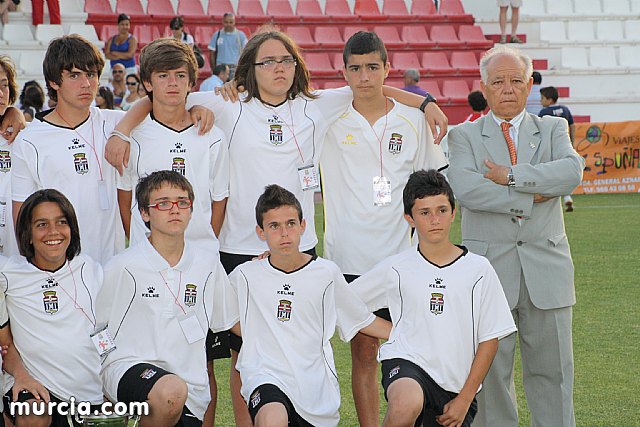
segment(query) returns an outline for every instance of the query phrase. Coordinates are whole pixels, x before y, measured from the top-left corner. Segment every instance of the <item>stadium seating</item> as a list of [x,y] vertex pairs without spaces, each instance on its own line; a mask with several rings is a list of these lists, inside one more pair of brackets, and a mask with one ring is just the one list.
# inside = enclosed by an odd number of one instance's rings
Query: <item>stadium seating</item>
[[631,13],[630,7],[630,3],[628,1],[616,0],[602,0],[603,13],[607,15],[612,15],[616,14],[625,16]]
[[[206,49],[214,34],[217,28],[210,26],[199,26],[195,28],[194,34],[193,34],[196,42],[201,49]],[[203,50],[203,55],[207,54],[207,50]]]
[[409,15],[406,4],[403,0],[386,0],[383,4],[382,11],[382,15],[387,16],[390,18],[399,18],[404,19],[408,17]]
[[154,18],[159,18],[169,20],[176,15],[174,8],[170,0],[148,0],[147,10],[147,14]]
[[588,42],[592,42],[596,40],[594,30],[593,21],[568,21],[568,36],[569,40],[575,41]]
[[331,76],[338,77],[338,72],[334,68],[330,60],[329,55],[325,52],[312,52],[308,53],[304,53],[304,58],[308,68],[313,76]]
[[442,87],[442,95],[450,100],[448,102],[466,102],[469,92],[469,88],[467,84],[464,80],[444,80]]
[[624,25],[625,27],[624,29],[625,39],[631,41],[640,41],[640,20],[627,20]]
[[460,0],[445,0],[440,2],[440,9],[439,11],[441,15],[461,15],[465,14],[464,9]]
[[452,71],[451,66],[447,57],[445,53],[441,51],[427,51],[422,53],[421,62],[421,70],[424,70],[425,73],[430,76],[438,76],[449,75]]
[[466,46],[485,49],[491,48],[493,46],[493,42],[487,40],[484,35],[481,28],[477,26],[469,25],[461,25],[458,30],[458,36],[459,40],[464,42]]
[[433,16],[437,14],[434,3],[431,1],[413,1],[411,8],[411,15],[419,19],[429,19]]
[[[578,13],[588,15],[594,15],[596,16],[601,14],[602,12],[601,0],[578,0],[574,5],[574,9],[575,13]],[[627,0],[618,0],[619,4]]]
[[149,25],[136,25],[133,29],[133,34],[136,38],[138,42],[138,46],[143,47],[147,44],[156,39],[160,37],[160,32],[157,27]]
[[458,38],[456,34],[453,26],[447,25],[435,25],[431,27],[430,35],[430,39],[436,43],[437,48],[451,48],[460,47],[463,45]]
[[436,44],[435,42],[431,41],[427,33],[425,26],[421,25],[415,25],[410,26],[403,26],[402,31],[401,39],[415,49],[420,49],[435,48]]
[[451,53],[451,60],[450,58],[451,67],[455,70],[457,74],[469,73],[473,73],[477,74],[479,72],[479,68],[478,59],[472,51],[455,51]]
[[296,7],[296,13],[303,21],[307,21],[322,20],[325,18],[323,13],[317,0],[299,0]]
[[115,14],[125,13],[131,17],[139,17],[140,19],[144,19],[145,13],[143,9],[142,5],[139,0],[117,0]]
[[596,21],[596,29],[597,39],[601,41],[618,42],[624,41],[623,26],[621,21],[606,20],[608,21]]
[[101,43],[99,38],[93,25],[79,24],[70,24],[69,30],[68,34],[76,34],[80,35],[89,41],[95,44]]
[[266,15],[272,18],[275,22],[279,23],[292,22],[298,22],[299,18],[294,14],[289,0],[270,0],[267,5]]
[[545,5],[544,0],[528,0],[523,3],[521,9],[521,13],[531,15],[545,15],[546,13]]
[[355,4],[354,13],[356,15],[362,20],[366,21],[371,20],[379,21],[388,17],[381,14],[376,0],[356,0]]
[[587,55],[586,49],[582,47],[565,47],[567,48],[562,48],[561,59],[562,66],[565,68],[574,69],[584,69],[588,68],[588,64]]
[[394,49],[401,48],[406,46],[406,42],[401,39],[396,27],[387,25],[388,26],[374,26],[373,30],[380,38],[388,49]]
[[207,11],[207,15],[214,17],[214,21],[219,22],[222,17],[225,13],[235,13],[235,9],[234,9],[230,0],[209,0]]
[[437,83],[437,81],[429,79],[430,80],[420,81],[420,86],[421,86],[428,92],[437,99],[438,99],[438,102],[444,104],[443,96]]
[[186,20],[190,20],[196,17],[203,17],[205,14],[202,2],[199,0],[179,0],[177,7],[177,14],[185,17]]
[[348,25],[344,27],[343,34],[343,38],[345,42],[353,35],[358,32],[361,31],[368,31],[368,29],[366,26],[362,25],[352,26],[354,25]]
[[17,65],[20,70],[22,74],[32,74],[36,70],[41,72],[46,51],[41,50],[39,51],[27,51],[21,52],[19,60]]
[[38,41],[44,46],[47,46],[52,39],[56,38],[61,37],[65,34],[62,25],[41,24],[36,27],[35,38]]
[[421,69],[421,65],[418,57],[415,52],[396,52],[392,54],[391,65],[392,69],[398,71],[403,71],[410,68],[417,69]]
[[315,28],[314,37],[315,42],[323,48],[340,48],[344,45],[344,41],[340,33],[338,28],[334,26],[328,27],[323,27],[319,26]]
[[354,19],[354,15],[352,13],[346,0],[326,0],[325,9],[324,14],[330,17],[334,21],[351,21]]
[[590,66],[593,67],[609,69],[614,68],[618,68],[618,65],[615,53],[615,49],[612,47],[590,47]]
[[629,46],[621,46],[619,50],[619,62],[621,67],[633,68],[640,69],[640,46],[636,45],[631,45]]
[[3,26],[2,33],[2,39],[13,46],[20,48],[33,48],[39,46],[40,42],[36,41],[30,27],[25,25],[8,23]]
[[560,21],[554,21],[550,22],[544,21],[540,23],[540,39],[543,41],[548,41],[563,42],[567,41],[566,29],[564,22]]
[[264,24],[266,20],[266,16],[260,0],[239,0],[238,3],[237,16],[236,20],[246,24],[247,23],[253,23]]
[[564,15],[569,16],[573,15],[573,6],[571,0],[554,0],[550,1],[547,1],[546,6],[546,10],[548,15]]

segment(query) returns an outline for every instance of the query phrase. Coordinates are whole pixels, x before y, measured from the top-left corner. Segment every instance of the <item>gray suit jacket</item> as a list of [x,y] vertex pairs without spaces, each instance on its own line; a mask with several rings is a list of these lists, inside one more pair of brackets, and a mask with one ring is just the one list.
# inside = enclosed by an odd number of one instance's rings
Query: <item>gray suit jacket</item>
[[[448,139],[450,154],[450,165],[448,177],[461,208],[463,245],[473,252],[487,257],[497,272],[511,309],[518,303],[521,270],[533,304],[542,309],[566,307],[575,304],[574,270],[564,226],[561,196],[571,193],[581,181],[585,160],[571,147],[566,120],[548,116],[542,118],[526,113],[519,130],[517,154],[518,163],[512,167],[516,185],[512,187],[496,184],[482,176],[488,170],[484,163],[485,158],[504,166],[510,165],[509,153],[503,134],[490,114],[470,123],[465,123],[451,130]],[[549,201],[533,204],[534,193],[552,197]]]

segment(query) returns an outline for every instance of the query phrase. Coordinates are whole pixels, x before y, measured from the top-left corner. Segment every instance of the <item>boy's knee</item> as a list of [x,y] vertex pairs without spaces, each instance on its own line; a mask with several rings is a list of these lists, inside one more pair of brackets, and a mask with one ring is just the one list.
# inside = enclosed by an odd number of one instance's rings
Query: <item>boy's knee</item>
[[393,420],[415,420],[423,410],[424,402],[424,395],[421,387],[416,381],[410,378],[401,378],[390,385],[387,390],[388,404],[387,416]]
[[278,402],[272,402],[264,405],[258,412],[255,419],[255,427],[288,427],[288,414],[284,405]]
[[16,417],[16,427],[48,427],[51,423],[51,417],[47,415],[36,415],[30,414],[32,415],[24,415]]
[[167,417],[171,418],[175,417],[179,417],[182,412],[184,406],[188,395],[188,387],[184,380],[173,374],[163,376],[158,380],[149,393],[148,398],[149,404],[156,413],[160,411]]

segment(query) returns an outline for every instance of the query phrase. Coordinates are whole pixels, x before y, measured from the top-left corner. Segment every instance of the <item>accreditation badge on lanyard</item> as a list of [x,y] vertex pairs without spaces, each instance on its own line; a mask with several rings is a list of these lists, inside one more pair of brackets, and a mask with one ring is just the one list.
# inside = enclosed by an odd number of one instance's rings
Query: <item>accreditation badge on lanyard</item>
[[90,335],[92,342],[98,353],[101,358],[106,357],[108,354],[116,349],[116,345],[107,328],[107,325],[102,325],[104,326],[97,327],[94,333]]
[[317,189],[319,186],[319,181],[318,177],[317,170],[314,164],[310,164],[298,168],[298,175],[301,186],[304,191],[308,190]]
[[390,180],[383,176],[374,176],[373,179],[373,202],[375,206],[386,206],[391,204],[391,187]]

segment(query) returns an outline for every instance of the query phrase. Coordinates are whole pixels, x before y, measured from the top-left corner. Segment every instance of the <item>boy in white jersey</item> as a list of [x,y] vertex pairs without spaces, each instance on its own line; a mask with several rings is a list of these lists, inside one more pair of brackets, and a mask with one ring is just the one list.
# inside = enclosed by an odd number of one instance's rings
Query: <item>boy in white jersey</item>
[[[192,216],[184,236],[191,242],[210,246],[217,251],[219,234],[224,220],[226,201],[229,194],[229,165],[227,141],[221,130],[216,127],[203,135],[199,134],[186,109],[186,97],[196,82],[198,66],[192,49],[180,41],[172,38],[156,40],[143,48],[140,57],[140,67],[141,79],[152,103],[152,112],[131,133],[131,151],[129,165],[118,185],[118,196],[125,229],[130,231],[129,238],[132,245],[147,237],[148,230],[132,197],[139,180],[157,170],[173,170],[185,176],[194,188],[195,198]],[[223,346],[214,344],[228,341],[228,333],[212,335],[209,331],[207,341],[208,369],[211,381],[210,389],[212,400],[204,424],[213,426],[217,396],[217,387],[212,360],[229,356],[228,345],[225,352]]]
[[13,150],[12,193],[14,220],[25,199],[36,190],[44,188],[54,188],[63,193],[71,202],[76,210],[85,253],[102,264],[124,247],[124,232],[117,205],[116,170],[103,159],[103,152],[108,135],[122,116],[122,112],[98,109],[91,106],[97,92],[99,79],[104,63],[101,53],[89,42],[77,35],[69,35],[53,40],[48,47],[43,64],[43,69],[49,97],[58,101],[55,109],[38,114],[28,128],[21,132]]
[[475,397],[496,353],[499,339],[512,333],[516,330],[506,299],[496,273],[486,259],[450,242],[449,231],[455,217],[455,204],[452,190],[444,176],[434,170],[422,171],[411,174],[403,193],[404,217],[411,226],[416,228],[419,241],[417,250],[412,248],[386,259],[351,284],[351,288],[366,302],[371,311],[388,306],[394,326],[388,342],[380,347],[378,358],[382,363],[382,382],[388,402],[388,409],[384,422],[384,427],[421,425],[426,426],[470,426],[477,409]]
[[145,238],[148,231],[143,222],[137,207],[131,200],[139,179],[157,170],[173,170],[185,176],[193,186],[196,197],[192,217],[185,235],[190,241],[217,246],[217,238],[223,223],[229,180],[229,170],[226,138],[220,129],[215,127],[204,135],[199,135],[185,106],[186,97],[197,80],[197,63],[192,49],[175,38],[157,39],[143,48],[140,57],[140,73],[142,82],[152,102],[152,111],[143,122],[132,131],[130,162],[123,178],[119,183],[119,198],[125,226],[131,223],[129,240],[132,245]]
[[[18,250],[15,237],[12,213],[11,192],[12,144],[0,133],[0,254],[7,256],[18,254]],[[0,121],[2,120],[8,107],[16,101],[18,92],[15,67],[13,63],[9,57],[2,55],[0,58]]]
[[337,326],[342,340],[349,341],[359,330],[385,340],[391,327],[389,322],[374,316],[352,292],[334,263],[299,251],[299,241],[305,227],[301,205],[292,193],[278,185],[269,185],[259,199],[255,209],[257,235],[268,243],[270,254],[268,258],[247,262],[237,267],[230,276],[230,281],[237,294],[243,343],[237,365],[242,381],[242,393],[256,426],[337,426],[339,419],[338,409],[341,402],[330,341]]
[[[402,188],[412,171],[423,169],[445,169],[448,165],[440,146],[436,145],[420,111],[406,106],[383,95],[383,85],[390,66],[384,44],[375,33],[362,31],[353,35],[346,43],[343,52],[344,67],[343,74],[353,93],[353,101],[347,110],[329,127],[320,160],[325,218],[324,250],[327,258],[336,262],[349,282],[368,271],[380,260],[403,251],[411,246],[411,229],[402,218]],[[376,369],[376,355],[379,344],[378,340],[359,333],[351,342],[352,358],[352,389],[360,424],[365,427],[378,426],[379,410]],[[389,320],[388,309],[375,314]]]
[[[21,256],[16,255],[3,262],[0,282],[1,318],[10,317],[11,323],[4,321],[0,330],[0,344],[9,346],[5,361],[5,368],[16,380],[7,396],[14,402],[39,403],[31,408],[38,409],[45,402],[69,403],[72,398],[98,405],[103,402],[102,385],[99,378],[100,364],[99,354],[91,339],[96,327],[95,302],[102,283],[102,268],[95,261],[80,253],[80,235],[74,210],[68,199],[55,189],[44,189],[36,192],[24,202],[17,221],[17,238]],[[16,417],[18,425],[68,426],[67,418],[58,414],[35,413],[29,414],[10,414]]]
[[203,350],[207,330],[219,331],[228,329],[238,321],[237,307],[228,288],[228,280],[214,249],[193,244],[184,237],[190,219],[194,195],[190,183],[178,172],[161,170],[141,179],[136,190],[136,199],[142,218],[150,229],[150,236],[112,258],[105,268],[104,286],[98,297],[97,308],[98,321],[106,323],[116,347],[104,357],[101,375],[106,396],[114,402],[148,401],[150,414],[141,418],[141,425],[157,427],[182,426],[200,426],[210,400],[205,352]]

